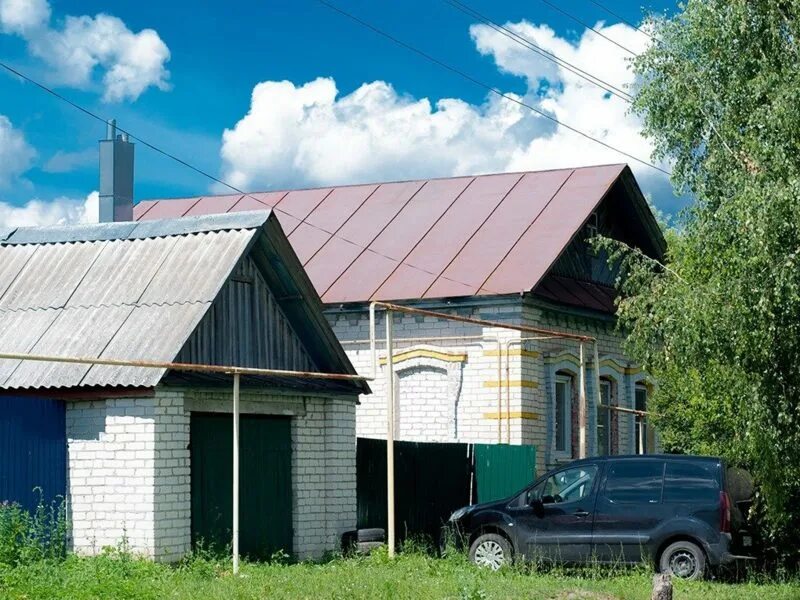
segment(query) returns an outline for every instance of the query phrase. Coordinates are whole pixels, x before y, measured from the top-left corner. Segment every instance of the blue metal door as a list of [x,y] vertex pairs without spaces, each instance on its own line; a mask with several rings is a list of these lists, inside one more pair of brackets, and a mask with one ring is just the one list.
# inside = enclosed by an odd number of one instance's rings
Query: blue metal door
[[62,401],[30,397],[0,397],[0,501],[16,502],[28,510],[34,510],[41,498],[46,503],[66,494],[66,456],[65,405]]

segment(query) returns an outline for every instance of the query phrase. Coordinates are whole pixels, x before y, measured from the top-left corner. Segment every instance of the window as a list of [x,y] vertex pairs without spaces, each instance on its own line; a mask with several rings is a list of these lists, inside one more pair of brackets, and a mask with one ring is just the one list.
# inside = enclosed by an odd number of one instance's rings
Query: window
[[[634,430],[635,438],[635,454],[646,454],[648,446],[648,427],[646,415],[635,414],[635,426]],[[647,411],[647,398],[648,392],[646,386],[642,384],[637,384],[635,388],[635,409],[638,411]]]
[[603,378],[600,382],[600,389],[601,405],[597,407],[597,431],[598,455],[603,456],[611,454],[612,445],[611,442],[611,411],[610,407],[612,402],[612,382]]
[[545,503],[565,503],[578,501],[591,493],[598,468],[592,464],[560,471],[546,480],[542,489],[540,499]]
[[720,488],[717,476],[710,466],[685,462],[674,462],[670,461],[666,463],[664,489],[664,503],[718,504]]
[[571,453],[571,380],[568,376],[558,375],[556,379],[555,392],[555,417],[554,421],[555,431],[555,451],[565,453]]
[[664,467],[664,462],[655,460],[623,460],[610,463],[604,491],[604,496],[612,502],[625,503],[654,504],[661,502]]

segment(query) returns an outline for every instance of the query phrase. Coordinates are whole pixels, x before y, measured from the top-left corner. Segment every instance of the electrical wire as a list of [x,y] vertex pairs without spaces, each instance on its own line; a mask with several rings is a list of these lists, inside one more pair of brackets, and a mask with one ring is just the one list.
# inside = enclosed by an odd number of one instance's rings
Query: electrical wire
[[580,77],[628,103],[632,102],[632,96],[625,91],[611,84],[546,50],[528,38],[523,36],[483,15],[473,8],[457,0],[442,0],[452,7],[471,17],[478,19],[494,30],[520,45],[553,62],[568,71]]
[[316,0],[321,4],[402,47],[451,72],[507,100],[517,104],[583,137],[639,163],[669,176],[671,172],[597,138],[588,133],[560,121],[555,117],[542,110],[515,97],[507,94],[492,86],[472,76],[460,69],[442,61],[427,53],[397,38],[366,21],[325,0]]
[[[270,206],[256,197],[196,166],[136,135],[129,130],[117,125],[116,130],[154,151],[215,182],[237,193],[254,200],[274,211],[288,216],[310,227],[353,245],[363,251],[380,256],[400,265],[404,265],[415,270],[456,283],[470,287],[471,284],[450,278],[441,273],[436,273],[408,263],[403,260],[378,252],[368,246],[363,246],[307,221],[306,218],[300,218],[276,206]],[[23,73],[0,60],[0,67],[35,86],[50,95],[64,102],[84,114],[104,124],[108,123],[106,119]],[[491,290],[486,290],[492,293],[498,293]]]
[[637,53],[595,29],[589,24],[574,15],[548,0],[539,0],[539,1],[564,15],[613,44],[628,53],[635,57],[639,55]]

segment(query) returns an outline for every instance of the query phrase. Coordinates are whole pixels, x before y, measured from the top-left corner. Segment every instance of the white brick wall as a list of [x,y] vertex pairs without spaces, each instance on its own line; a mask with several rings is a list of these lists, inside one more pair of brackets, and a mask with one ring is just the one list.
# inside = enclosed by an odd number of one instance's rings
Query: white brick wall
[[[174,561],[190,549],[190,494],[189,420],[191,410],[230,412],[230,391],[205,391],[158,388],[155,397],[67,402],[66,414],[68,446],[68,495],[72,524],[72,546],[78,553],[95,554],[107,546],[117,546],[124,540],[131,551],[159,560]],[[242,413],[292,415],[293,550],[299,557],[318,557],[328,550],[337,550],[341,533],[356,526],[355,405],[350,398],[297,397],[244,392],[242,396]]]
[[[533,444],[537,446],[537,470],[541,472],[556,463],[549,450],[552,444],[552,394],[548,370],[551,357],[565,352],[578,356],[578,343],[563,339],[525,340],[507,345],[508,340],[538,336],[499,328],[494,329],[442,319],[394,313],[395,356],[404,350],[434,348],[449,354],[466,353],[466,360],[459,365],[460,384],[455,395],[446,362],[432,358],[396,363],[395,425],[396,439],[410,441],[456,441],[470,443],[504,443],[509,440],[515,444]],[[458,308],[455,314],[592,336],[598,338],[600,360],[612,365],[601,370],[601,375],[614,377],[616,398],[620,406],[632,407],[634,381],[639,375],[622,353],[620,336],[610,320],[558,316],[553,312],[545,312],[520,301],[479,308]],[[372,368],[368,342],[368,313],[328,311],[328,318],[358,372],[368,376]],[[386,413],[385,366],[379,368],[378,380],[370,383],[374,394],[362,397],[357,410],[357,433],[362,437],[386,439]],[[596,448],[596,408],[591,346],[586,345],[589,410],[588,440],[590,453]],[[617,418],[618,450],[621,454],[632,452],[633,416],[620,413]],[[378,357],[385,358],[383,314],[378,313]],[[504,356],[499,377],[496,337],[500,335],[503,355],[510,346],[510,358]],[[502,382],[500,403],[503,414],[510,410],[513,418],[498,420],[498,380]],[[417,338],[448,338],[485,336],[484,340],[474,339],[413,341]]]

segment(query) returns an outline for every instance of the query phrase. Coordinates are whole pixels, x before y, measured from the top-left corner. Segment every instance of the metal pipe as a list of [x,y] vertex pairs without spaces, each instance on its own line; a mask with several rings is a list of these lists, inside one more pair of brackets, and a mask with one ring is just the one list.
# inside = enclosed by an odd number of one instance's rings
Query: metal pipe
[[372,379],[374,380],[377,376],[378,364],[376,346],[375,302],[371,302],[369,309],[369,328],[370,336],[369,340],[372,364]]
[[586,446],[586,372],[584,353],[584,344],[581,343],[579,349],[580,370],[579,373],[579,413],[578,417],[579,425],[579,458],[583,459],[587,457]]
[[502,351],[500,334],[498,334],[496,339],[497,343],[498,359],[498,363],[497,367],[498,371],[497,375],[498,379],[497,409],[498,425],[498,444],[502,444]]
[[394,465],[394,426],[395,422],[394,413],[395,404],[394,395],[394,371],[393,348],[393,310],[385,310],[386,326],[387,368],[386,386],[387,390],[387,506],[388,556],[393,559],[395,552],[395,528]]
[[[600,386],[600,373],[598,347],[598,343],[596,339],[593,345],[593,363],[594,377],[593,377],[596,399],[596,407],[595,411],[599,410],[602,405],[602,396]],[[609,431],[605,433],[610,436],[611,424],[611,418],[609,412],[608,427]],[[593,435],[596,437],[597,428],[595,426],[595,431]],[[608,451],[611,452],[610,441]],[[595,453],[597,453],[597,449],[595,446]]]
[[239,571],[239,494],[240,490],[239,486],[240,438],[240,374],[236,372],[233,376],[233,533],[232,545],[233,559],[233,574],[236,575]]
[[506,393],[506,408],[507,430],[507,443],[511,445],[511,397],[510,374],[510,349],[512,344],[519,343],[521,348],[522,343],[526,341],[530,341],[550,339],[554,339],[559,336],[537,336],[535,337],[528,337],[512,338],[506,341],[505,347],[506,359],[506,379],[505,383]]
[[506,323],[455,315],[383,302],[376,301],[374,304],[394,311],[421,315],[486,326],[487,327],[496,327],[530,333],[557,336],[562,338],[571,339],[583,342],[592,342],[595,338],[590,336],[586,336],[520,325],[510,325]]
[[165,362],[141,360],[130,360],[83,357],[71,357],[51,355],[43,355],[23,353],[0,353],[0,359],[17,360],[26,360],[44,362],[55,362],[115,366],[123,366],[166,369],[181,371],[210,372],[214,373],[265,376],[298,377],[350,381],[370,381],[374,378],[359,375],[341,374],[244,367]]
[[[459,336],[434,336],[422,337],[402,338],[396,339],[396,343],[407,342],[444,341],[463,340],[491,339],[491,336],[481,335],[463,335]],[[372,340],[365,339],[363,340],[346,340],[338,342],[342,345],[366,344]]]

